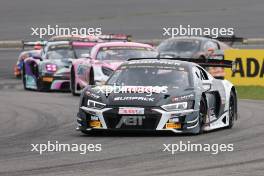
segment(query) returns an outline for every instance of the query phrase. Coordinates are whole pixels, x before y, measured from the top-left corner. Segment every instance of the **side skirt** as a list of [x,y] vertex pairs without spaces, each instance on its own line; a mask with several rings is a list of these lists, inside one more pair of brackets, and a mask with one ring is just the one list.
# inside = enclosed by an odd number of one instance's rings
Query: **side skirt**
[[228,126],[229,124],[229,112],[227,111],[225,112],[216,120],[205,125],[204,130],[205,131],[210,131],[216,129],[222,128]]

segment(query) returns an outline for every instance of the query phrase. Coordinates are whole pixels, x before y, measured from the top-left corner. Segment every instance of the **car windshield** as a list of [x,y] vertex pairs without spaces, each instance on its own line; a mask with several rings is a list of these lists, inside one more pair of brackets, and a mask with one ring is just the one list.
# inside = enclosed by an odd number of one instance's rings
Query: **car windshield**
[[87,46],[83,47],[76,47],[74,48],[75,52],[77,58],[81,58],[83,54],[90,54],[92,47],[93,46]]
[[104,47],[100,49],[97,55],[97,59],[100,60],[126,60],[130,58],[150,58],[157,57],[158,53],[154,50],[149,48],[139,47]]
[[158,51],[161,52],[191,52],[193,53],[199,51],[201,43],[199,40],[185,39],[176,39],[172,40],[167,40],[161,43],[158,47]]
[[48,59],[52,60],[57,59],[61,60],[66,59],[70,59],[68,58],[74,59],[75,57],[74,51],[73,51],[71,47],[67,46],[56,46],[49,48],[49,49],[47,53]]
[[108,85],[127,86],[165,86],[177,88],[185,88],[190,87],[190,84],[189,73],[187,69],[179,66],[179,67],[171,69],[171,68],[158,67],[156,68],[143,68],[138,67],[132,68],[128,68],[120,69],[116,70],[112,76],[111,76],[106,84]]

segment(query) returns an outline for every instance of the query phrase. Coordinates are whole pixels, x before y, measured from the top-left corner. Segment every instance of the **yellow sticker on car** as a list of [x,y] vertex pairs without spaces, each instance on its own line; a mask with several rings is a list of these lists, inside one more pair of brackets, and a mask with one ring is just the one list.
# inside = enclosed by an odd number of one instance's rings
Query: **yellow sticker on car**
[[90,127],[100,128],[101,126],[101,122],[96,120],[93,120],[89,122]]
[[43,77],[42,80],[46,82],[52,82],[53,80],[53,78],[51,77]]
[[166,128],[169,129],[180,129],[181,127],[181,123],[166,123]]

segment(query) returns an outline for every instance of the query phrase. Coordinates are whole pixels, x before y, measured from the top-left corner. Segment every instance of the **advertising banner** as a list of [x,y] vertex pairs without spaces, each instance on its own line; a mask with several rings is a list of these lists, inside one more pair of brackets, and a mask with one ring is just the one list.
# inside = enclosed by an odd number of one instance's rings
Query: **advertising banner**
[[264,86],[264,77],[263,79],[264,73],[264,50],[262,49],[231,49],[229,50],[225,50],[225,59],[230,60],[234,60],[237,62],[237,66],[236,70],[233,74],[231,70],[232,69],[226,69],[225,72],[226,73],[225,77],[226,79],[231,81],[233,84],[238,85],[255,85]]

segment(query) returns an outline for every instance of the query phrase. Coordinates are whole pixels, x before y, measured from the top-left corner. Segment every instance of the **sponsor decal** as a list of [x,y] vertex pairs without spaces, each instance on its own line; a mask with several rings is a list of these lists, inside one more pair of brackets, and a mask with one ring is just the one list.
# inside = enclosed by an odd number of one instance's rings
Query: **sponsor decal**
[[145,116],[122,116],[122,117],[119,122],[116,126],[116,128],[121,128],[122,125],[133,126],[139,126],[143,125],[143,119],[145,119]]
[[86,91],[85,94],[90,97],[95,99],[99,99],[100,97],[100,96],[89,91]]
[[136,61],[131,61],[127,63],[128,65],[141,64],[156,64],[154,63],[163,64],[170,65],[174,65],[178,66],[182,64],[176,62],[163,60],[134,60]]
[[53,77],[43,77],[42,80],[46,82],[52,82],[53,81]]
[[117,113],[122,114],[144,114],[144,108],[140,108],[128,107],[120,107],[119,110],[119,112]]
[[154,98],[146,97],[116,97],[115,96],[114,101],[136,101],[134,100],[140,101],[153,102],[154,100]]
[[131,49],[136,50],[150,50],[152,49],[141,47],[134,47],[120,46],[115,46],[113,47],[103,47],[102,50],[127,50]]
[[181,123],[166,123],[166,129],[180,129],[181,127]]
[[176,102],[188,100],[194,98],[194,94],[188,94],[190,95],[186,95],[178,97],[172,97],[172,102]]
[[91,120],[94,121],[98,121],[99,119],[99,117],[97,116],[91,115]]
[[225,58],[229,60],[232,60],[236,61],[236,70],[237,71],[233,72],[229,69],[224,70],[226,73],[225,78],[233,83],[233,84],[238,85],[257,85],[264,86],[264,80],[263,82],[264,72],[264,50],[260,49],[231,49],[225,51]]
[[100,128],[101,126],[101,122],[97,120],[91,120],[89,123],[90,126],[94,128]]

